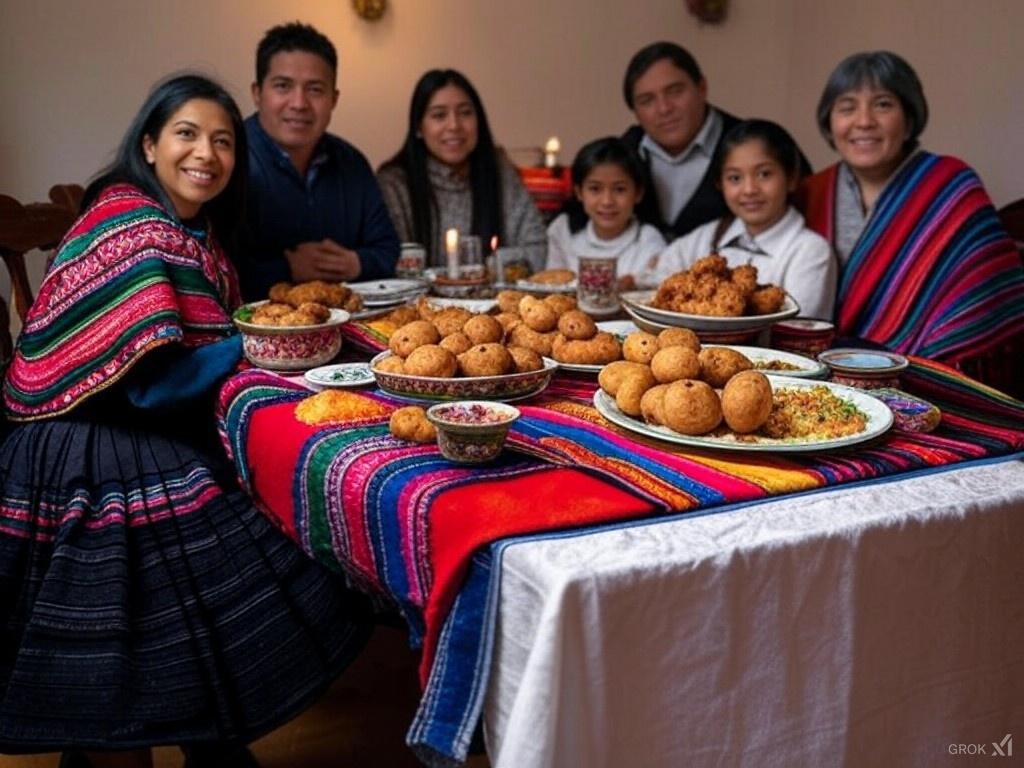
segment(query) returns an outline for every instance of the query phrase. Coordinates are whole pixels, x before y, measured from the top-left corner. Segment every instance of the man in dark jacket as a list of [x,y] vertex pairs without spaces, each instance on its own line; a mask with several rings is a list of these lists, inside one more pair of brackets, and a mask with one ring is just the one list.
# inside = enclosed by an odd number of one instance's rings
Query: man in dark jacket
[[[670,42],[658,42],[647,46],[635,54],[628,65],[623,84],[623,97],[639,123],[626,131],[622,138],[644,161],[648,171],[647,192],[637,209],[639,219],[658,227],[668,242],[728,213],[724,200],[711,170],[712,160],[723,136],[741,120],[707,103],[707,82],[693,56],[680,46]],[[804,159],[804,172],[811,170]]]
[[299,282],[316,279],[331,281],[371,280],[393,275],[400,245],[374,175],[365,157],[352,145],[326,130],[339,95],[336,87],[337,53],[328,39],[313,27],[293,22],[270,29],[259,44],[252,92],[257,111],[246,120],[249,155],[248,244],[235,258],[246,300],[266,298],[270,286],[279,281]]

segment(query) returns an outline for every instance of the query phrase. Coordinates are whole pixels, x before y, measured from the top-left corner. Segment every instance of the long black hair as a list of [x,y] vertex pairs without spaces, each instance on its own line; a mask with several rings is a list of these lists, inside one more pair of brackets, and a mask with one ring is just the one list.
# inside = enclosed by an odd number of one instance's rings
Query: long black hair
[[83,210],[93,203],[104,189],[116,183],[128,183],[138,187],[161,204],[171,217],[179,219],[173,204],[144,155],[143,140],[148,137],[155,142],[166,124],[182,105],[193,99],[203,99],[219,104],[229,115],[234,133],[234,168],[225,189],[212,200],[203,205],[203,211],[208,218],[217,238],[224,247],[230,250],[237,245],[239,231],[244,215],[248,157],[246,135],[241,115],[235,101],[222,86],[202,75],[185,74],[172,77],[154,87],[130,125],[111,164],[99,173],[85,191],[82,202]]
[[402,147],[382,168],[397,166],[405,170],[413,214],[414,238],[431,250],[435,241],[433,229],[437,204],[427,171],[428,150],[420,133],[420,127],[431,99],[438,90],[452,84],[466,93],[472,102],[477,117],[477,143],[469,158],[469,181],[472,198],[471,233],[479,236],[485,245],[496,235],[504,241],[504,229],[498,156],[484,108],[478,92],[462,73],[451,69],[434,69],[425,73],[416,84],[411,100],[407,133]]

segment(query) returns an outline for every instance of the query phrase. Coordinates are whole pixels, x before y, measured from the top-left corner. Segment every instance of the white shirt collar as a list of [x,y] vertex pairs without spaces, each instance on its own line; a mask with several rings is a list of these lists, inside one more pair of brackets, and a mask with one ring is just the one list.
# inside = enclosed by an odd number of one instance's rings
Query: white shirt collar
[[595,251],[618,255],[623,250],[632,244],[638,237],[640,228],[635,216],[624,231],[618,236],[610,240],[601,239],[596,233],[592,220],[588,220],[585,229],[586,244]]
[[663,161],[669,164],[679,164],[683,162],[696,152],[700,152],[709,159],[712,155],[722,133],[722,121],[721,116],[715,108],[708,105],[706,118],[697,134],[688,146],[677,155],[671,155],[645,132],[640,143],[640,148],[650,154],[655,155]]
[[744,222],[738,218],[734,219],[721,238],[719,247],[733,246],[769,256],[774,256],[785,253],[790,244],[804,226],[804,220],[801,214],[790,205],[782,218],[767,230],[753,237],[748,234]]

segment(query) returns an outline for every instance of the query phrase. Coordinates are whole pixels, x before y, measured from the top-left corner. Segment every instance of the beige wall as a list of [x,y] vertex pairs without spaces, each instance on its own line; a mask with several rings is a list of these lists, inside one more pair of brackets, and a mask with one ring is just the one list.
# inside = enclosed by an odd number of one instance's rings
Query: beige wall
[[619,94],[622,71],[632,51],[655,38],[673,39],[692,49],[707,73],[712,100],[739,114],[771,117],[789,126],[816,167],[832,159],[813,124],[814,105],[828,72],[844,54],[886,46],[902,53],[919,69],[934,115],[923,142],[929,148],[962,156],[980,171],[997,205],[1024,195],[1024,59],[1017,48],[1024,21],[1022,0],[857,0],[732,0],[729,19],[722,26],[702,26],[686,12],[684,0],[392,0],[384,20],[371,24],[356,18],[349,0],[146,0],[0,0],[0,191],[39,200],[56,181],[84,181],[105,162],[152,81],[180,68],[198,68],[224,80],[248,113],[253,50],[262,32],[274,23],[297,18],[314,23],[335,41],[341,56],[341,98],[331,129],[354,141],[376,165],[399,147],[411,87],[424,68],[452,65],[468,74],[481,91],[499,142],[513,148],[541,144],[552,133],[562,137],[566,162],[585,139],[620,131],[630,119]]

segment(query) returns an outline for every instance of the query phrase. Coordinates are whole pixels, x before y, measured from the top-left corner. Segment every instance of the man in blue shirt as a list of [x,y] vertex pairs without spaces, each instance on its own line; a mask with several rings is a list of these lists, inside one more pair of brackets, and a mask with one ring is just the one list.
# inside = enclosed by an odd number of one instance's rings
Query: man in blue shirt
[[279,281],[299,282],[318,279],[334,282],[377,279],[393,275],[400,245],[369,163],[355,147],[326,131],[339,96],[336,86],[337,54],[329,39],[310,26],[293,22],[270,29],[259,44],[252,92],[257,112],[246,120],[249,151],[248,243],[234,256],[246,300],[266,299],[270,286]]

